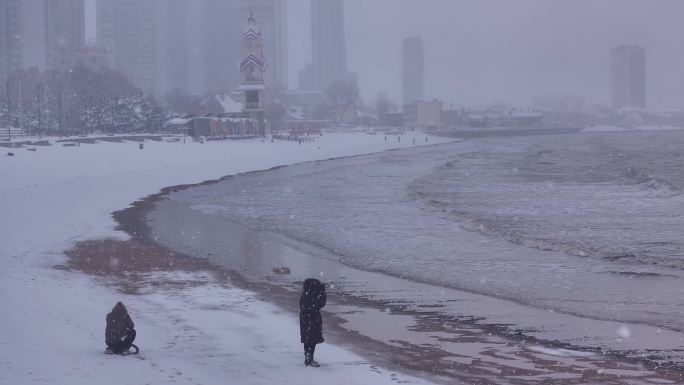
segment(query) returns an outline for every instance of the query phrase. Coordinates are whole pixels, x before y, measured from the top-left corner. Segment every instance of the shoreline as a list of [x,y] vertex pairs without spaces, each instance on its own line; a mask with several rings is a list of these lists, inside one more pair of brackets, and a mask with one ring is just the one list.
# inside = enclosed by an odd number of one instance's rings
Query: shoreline
[[[144,263],[142,273],[128,274],[125,257],[147,254],[152,261],[155,257],[148,245],[123,249],[119,243],[107,258],[113,263],[108,268],[121,267],[115,277],[104,271],[97,275],[59,269],[69,261],[65,251],[74,248],[79,241],[100,240],[90,245],[89,253],[97,253],[104,240],[130,240],[129,235],[117,230],[112,214],[142,197],[157,193],[165,186],[192,184],[226,175],[339,156],[376,152],[391,148],[410,146],[411,138],[403,143],[383,143],[383,139],[366,135],[330,134],[313,144],[259,141],[192,143],[147,141],[143,152],[133,143],[100,143],[75,147],[50,146],[34,152],[22,151],[5,160],[9,166],[3,169],[4,222],[0,297],[10,310],[0,323],[6,331],[0,344],[0,378],[15,383],[44,382],[77,384],[110,383],[171,382],[217,384],[231,378],[236,381],[265,383],[294,382],[304,377],[336,384],[365,384],[370,375],[375,383],[388,385],[399,381],[429,385],[425,380],[371,366],[365,359],[347,349],[331,344],[321,347],[326,357],[322,370],[316,371],[301,366],[299,342],[292,339],[296,320],[280,308],[259,299],[255,293],[219,283],[214,275],[204,272],[161,271],[152,263]],[[102,355],[104,316],[115,302],[122,299],[129,308],[138,327],[141,356],[125,359]],[[170,259],[168,254],[156,254],[160,263],[169,262],[169,269],[178,267],[179,260]],[[121,286],[122,278],[139,278],[129,290]],[[94,271],[102,270],[95,264],[90,264]],[[138,289],[138,295],[128,295],[133,289]]]
[[[140,295],[142,287],[155,286],[164,286],[166,282],[148,282],[149,273],[209,273],[213,278],[215,284],[232,286],[255,293],[258,299],[273,304],[289,313],[297,313],[299,293],[282,286],[259,282],[251,282],[235,271],[227,270],[206,260],[176,252],[157,243],[145,234],[144,217],[151,205],[165,194],[159,193],[135,202],[134,206],[113,213],[120,227],[116,228],[132,236],[130,240],[105,239],[79,242],[65,252],[69,260],[64,264],[55,266],[57,270],[76,271],[108,280],[107,284],[128,295]],[[405,353],[403,349],[386,346],[381,349],[390,356],[377,356],[378,343],[356,333],[350,333],[340,325],[347,321],[323,309],[326,342],[348,349],[363,356],[373,356],[373,364],[438,383],[448,383],[431,371],[427,371],[418,364],[411,365],[412,356]],[[207,282],[183,281],[174,283],[175,288],[186,288],[196,285],[203,285]],[[412,367],[413,373],[408,373],[407,367]],[[334,294],[328,297],[335,301]],[[136,258],[141,255],[145,258]]]
[[[217,183],[238,175],[232,175],[195,184],[171,186],[135,202],[128,208],[111,213],[117,224],[117,230],[124,231],[132,237],[131,241],[138,243],[151,250],[162,251],[161,255],[174,255],[170,259],[156,267],[175,269],[198,268],[212,272],[222,279],[228,279],[237,286],[258,293],[260,298],[292,312],[297,298],[289,287],[275,282],[251,282],[237,271],[231,271],[216,265],[204,258],[198,258],[171,251],[152,239],[150,226],[147,222],[149,213],[169,194],[198,186]],[[349,321],[327,312],[326,317],[332,325],[332,342],[351,348],[366,356],[373,356],[384,365],[410,372],[417,371],[425,376],[446,376],[474,383],[489,383],[492,374],[490,368],[455,361],[449,368],[434,364],[436,357],[449,358],[443,351],[402,341],[394,345],[374,340],[342,326]],[[445,339],[453,338],[453,334],[467,334],[466,340],[476,340],[484,336],[494,334],[504,340],[496,343],[518,349],[521,341],[534,341],[533,338],[505,333],[506,325],[480,325],[462,320],[448,320],[450,325],[436,331],[435,325],[446,321],[433,311],[418,312],[407,310],[399,304],[390,304],[357,297],[348,293],[342,294],[336,293],[332,297],[334,303],[343,304],[351,312],[373,311],[418,320],[416,330],[424,329],[431,332],[452,333],[452,336],[441,336]],[[562,380],[573,384],[578,380],[605,381],[612,384],[620,375],[615,373],[622,372],[622,378],[629,378],[629,372],[639,371],[641,361],[633,358],[607,355],[600,360],[606,371],[586,369],[576,370],[568,369],[570,378]],[[681,373],[660,368],[656,374],[658,378],[681,378]],[[546,348],[561,349],[572,348],[572,345],[551,341],[543,344]],[[534,376],[539,374],[539,370],[532,368],[521,368],[518,372],[524,372],[524,376]],[[74,249],[90,254],[87,250],[92,249],[94,245],[80,244]],[[509,373],[503,377],[513,381],[520,380],[521,373]],[[390,358],[378,360],[377,351],[391,352]],[[536,361],[541,367],[550,363],[547,359],[533,358],[532,362]],[[250,172],[245,174],[268,172],[289,166],[277,166],[267,170]],[[67,267],[88,272],[78,263]],[[77,261],[78,257],[72,250],[69,254],[72,261]],[[586,355],[578,360],[591,360]],[[499,373],[506,373],[505,368],[499,368]],[[527,355],[530,351],[522,349],[521,353]],[[354,156],[327,159],[329,160],[349,158]],[[555,371],[561,369],[555,365],[551,370]],[[423,356],[427,361],[415,360]],[[567,366],[572,368],[576,361]]]
[[[297,186],[301,176],[306,183],[312,183],[308,175],[318,175],[356,168],[373,170],[374,165],[406,161],[410,151],[417,151],[419,155],[431,160],[416,168],[419,174],[434,164],[435,154],[440,162],[445,150],[415,149],[401,153],[367,155],[353,158],[334,159],[326,163],[318,162],[245,175],[240,180],[228,181],[215,187],[199,187],[187,193],[183,192],[159,203],[160,209],[154,212],[151,224],[159,233],[155,235],[166,245],[193,255],[210,255],[220,265],[235,269],[254,268],[249,263],[243,266],[242,255],[225,256],[243,239],[233,240],[233,244],[226,243],[224,239],[234,229],[236,234],[244,233],[243,227],[255,231],[242,237],[248,242],[267,233],[278,234],[280,238],[272,243],[291,243],[306,252],[298,253],[308,266],[320,259],[336,262],[351,276],[363,271],[367,282],[371,273],[378,273],[379,277],[399,278],[400,282],[393,282],[396,290],[404,282],[433,293],[433,299],[440,295],[434,288],[449,289],[452,296],[469,302],[466,311],[450,306],[451,314],[468,321],[475,317],[483,317],[491,324],[513,324],[509,329],[513,331],[521,330],[529,336],[535,333],[543,341],[570,341],[570,346],[600,346],[605,351],[627,351],[639,356],[648,355],[653,351],[680,351],[681,345],[671,341],[682,341],[682,334],[676,329],[663,324],[593,316],[586,313],[566,310],[559,306],[546,306],[495,292],[474,290],[442,279],[430,279],[430,275],[405,273],[400,269],[372,263],[361,263],[357,256],[345,254],[344,245],[332,241],[318,241],[310,235],[293,232],[276,222],[281,218],[290,221],[300,215],[294,210],[277,210],[278,217],[270,218],[276,208],[289,206],[266,207],[264,221],[256,208],[260,205],[271,205],[270,201],[246,199],[246,210],[234,211],[221,206],[230,203],[219,198],[224,194],[258,193],[262,187],[269,193],[268,198],[277,197],[281,189],[290,195],[291,186]],[[457,233],[455,239],[460,242],[485,243],[487,250],[481,248],[475,252],[491,254],[492,250],[505,251],[507,242],[492,242],[492,237],[466,230]],[[545,262],[548,252],[538,249],[520,248],[502,262],[512,263],[511,256],[518,258],[533,258],[536,263]],[[451,222],[424,222],[426,217],[435,217],[430,210],[423,213],[423,205],[414,205],[408,213],[429,226],[452,226]],[[635,329],[630,338],[623,338],[615,331],[628,326]],[[324,263],[313,274],[329,269],[331,279],[337,279],[338,272]],[[563,262],[562,258],[572,259],[575,264],[578,258],[557,252],[557,261]],[[379,199],[393,199],[394,189],[389,194],[381,195]],[[447,152],[458,151],[459,144],[445,148]],[[183,216],[173,215],[172,211],[184,210]],[[375,286],[375,292],[381,293],[387,288]],[[191,226],[182,224],[188,219],[195,219]],[[371,210],[374,214],[383,215],[383,210]],[[347,243],[355,240],[340,234]],[[260,249],[244,251],[245,253],[255,252],[263,254]],[[500,312],[490,310],[498,307],[506,308]],[[401,180],[392,187],[399,187],[405,182]],[[682,355],[677,354],[679,363],[684,362]],[[225,227],[220,234],[214,234],[220,227]],[[325,237],[331,233],[319,233],[315,235]],[[277,255],[280,251],[270,250],[271,255]],[[584,337],[584,341],[577,343],[578,337]],[[371,171],[372,177],[376,177],[377,171]],[[623,280],[622,284],[631,284],[629,280]],[[265,258],[255,259],[254,265]],[[367,247],[369,239],[362,239]],[[473,273],[478,274],[477,269],[469,269]],[[541,322],[527,322],[538,318]],[[307,254],[316,256],[313,261]],[[269,273],[273,266],[266,266]],[[426,298],[414,298],[423,302]],[[479,303],[486,302],[488,307]],[[398,172],[394,170],[387,175]],[[402,298],[390,297],[395,300]]]

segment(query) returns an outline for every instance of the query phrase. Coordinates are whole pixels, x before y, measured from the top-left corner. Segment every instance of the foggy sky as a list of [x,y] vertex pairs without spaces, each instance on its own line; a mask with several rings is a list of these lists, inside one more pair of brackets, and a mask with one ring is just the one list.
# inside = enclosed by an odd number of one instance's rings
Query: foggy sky
[[[645,47],[647,59],[648,104],[653,108],[684,108],[684,1],[680,0],[346,0],[346,33],[350,71],[358,72],[362,95],[367,100],[375,99],[378,92],[387,92],[394,101],[400,100],[400,45],[403,38],[414,35],[422,36],[425,46],[426,94],[449,102],[470,104],[499,101],[527,104],[531,96],[539,94],[574,94],[586,96],[589,101],[610,104],[610,49],[622,44],[638,44]],[[312,59],[309,24],[309,0],[289,0],[288,15],[290,85],[297,85],[297,71]],[[92,24],[87,29],[92,40]]]

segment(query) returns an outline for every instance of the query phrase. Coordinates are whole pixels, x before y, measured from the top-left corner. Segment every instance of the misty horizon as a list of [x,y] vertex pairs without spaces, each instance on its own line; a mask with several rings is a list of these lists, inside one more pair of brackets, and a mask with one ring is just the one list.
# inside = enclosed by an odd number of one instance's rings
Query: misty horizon
[[[358,74],[361,96],[367,102],[373,102],[379,93],[386,92],[395,103],[401,100],[401,40],[411,36],[421,36],[425,46],[425,95],[450,103],[471,105],[483,103],[500,102],[527,105],[533,97],[541,95],[575,95],[587,98],[587,103],[610,104],[610,50],[620,45],[635,44],[645,48],[648,97],[648,107],[654,109],[680,109],[684,102],[684,36],[679,23],[684,19],[684,3],[676,0],[651,2],[641,0],[567,1],[466,1],[432,0],[428,2],[375,0],[370,2],[347,1],[345,7],[345,21],[349,70]],[[288,70],[290,88],[296,88],[298,71],[311,61],[311,42],[309,1],[289,1],[288,6]],[[91,45],[95,40],[94,0],[86,0],[87,18],[86,38]]]

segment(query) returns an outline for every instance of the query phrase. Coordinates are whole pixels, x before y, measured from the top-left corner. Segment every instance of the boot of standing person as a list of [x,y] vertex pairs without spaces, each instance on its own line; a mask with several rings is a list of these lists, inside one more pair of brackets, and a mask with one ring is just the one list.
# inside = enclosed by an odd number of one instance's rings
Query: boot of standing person
[[306,366],[316,367],[320,366],[318,362],[314,360],[315,349],[316,345],[324,342],[322,331],[322,321],[321,310],[326,304],[327,298],[324,284],[318,280],[310,278],[305,280],[303,287],[303,291],[300,298],[300,331],[301,341],[304,345],[305,361]]

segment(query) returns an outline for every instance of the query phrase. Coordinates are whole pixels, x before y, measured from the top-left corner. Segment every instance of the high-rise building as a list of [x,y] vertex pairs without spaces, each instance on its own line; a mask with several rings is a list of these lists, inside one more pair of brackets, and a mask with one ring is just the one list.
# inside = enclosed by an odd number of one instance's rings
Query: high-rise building
[[0,0],[0,79],[6,79],[11,73],[20,69],[26,69],[34,67],[40,70],[47,68],[54,56],[59,53],[72,52],[77,52],[83,49],[85,45],[85,27],[84,0]]
[[155,4],[155,23],[153,43],[155,62],[155,72],[154,91],[157,96],[161,96],[175,89],[181,89],[193,94],[216,93],[230,93],[240,84],[240,76],[238,65],[240,58],[240,35],[245,21],[252,12],[263,32],[264,48],[268,63],[265,75],[265,81],[269,88],[287,88],[287,61],[285,0],[153,0]]
[[51,67],[56,55],[72,54],[80,52],[85,48],[85,9],[84,0],[50,0],[44,2],[46,18],[47,44],[48,63]]
[[238,65],[240,60],[240,33],[251,12],[262,28],[265,54],[268,64],[265,76],[266,85],[270,88],[282,88],[287,86],[287,61],[285,0],[98,0],[97,16],[98,45],[109,49],[113,67],[128,76],[137,86],[160,97],[178,88],[192,94],[217,93],[230,93],[241,83]]
[[195,26],[202,24],[195,23],[197,15],[197,4],[190,0],[155,0],[155,26],[153,44],[155,60],[154,81],[154,94],[161,97],[174,90],[179,89],[192,93],[201,91],[196,85],[200,80],[193,75],[202,67],[192,65],[199,61],[197,53],[200,48],[198,44],[199,40],[199,35]]
[[20,10],[21,26],[19,34],[20,38],[22,63],[21,67],[25,69],[32,68],[43,70],[47,67],[48,61],[48,45],[47,22],[47,2],[43,0],[20,0]]
[[625,107],[629,107],[646,108],[646,66],[645,53],[643,47],[632,45],[624,45],[616,48],[611,51],[612,65],[612,94],[613,108],[618,109]]
[[97,19],[97,41],[99,46],[109,50],[113,68],[123,73],[137,86],[146,92],[153,92],[155,83],[155,33],[154,0],[98,0],[96,9]]
[[413,101],[420,100],[424,97],[424,51],[423,42],[420,37],[411,37],[403,40],[402,45],[402,95],[403,105]]
[[22,25],[21,12],[21,0],[0,0],[0,81],[4,82],[9,76],[13,72],[22,68],[22,50],[21,29]]
[[310,82],[315,90],[324,91],[331,85],[337,82],[350,80],[350,75],[347,68],[347,59],[344,16],[344,0],[311,0],[311,24],[312,46],[312,63],[309,74],[306,70],[301,75],[310,77],[310,81],[302,81],[303,85]]
[[201,1],[202,8],[201,23],[202,27],[200,40],[197,45],[200,50],[196,58],[202,63],[202,77],[201,86],[204,91],[209,93],[230,92],[240,83],[240,75],[238,66],[240,46],[240,35],[245,19],[241,19],[235,9],[235,1],[215,0],[205,0]]

